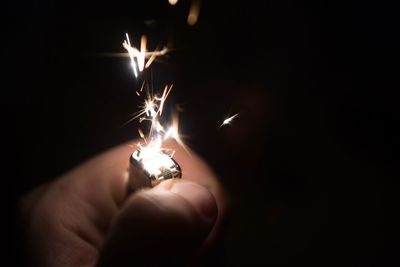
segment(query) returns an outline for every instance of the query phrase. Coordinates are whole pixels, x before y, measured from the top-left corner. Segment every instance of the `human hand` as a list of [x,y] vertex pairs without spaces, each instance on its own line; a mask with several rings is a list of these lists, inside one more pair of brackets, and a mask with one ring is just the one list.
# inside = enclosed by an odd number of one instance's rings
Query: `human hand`
[[226,210],[226,197],[216,177],[207,165],[193,153],[189,155],[173,142],[167,145],[175,150],[174,158],[182,168],[183,175],[182,179],[166,180],[154,188],[141,190],[127,196],[127,170],[129,157],[136,148],[128,145],[121,145],[96,157],[81,165],[54,181],[38,188],[23,198],[20,205],[23,225],[26,234],[27,248],[35,265],[47,267],[76,266],[140,266],[147,265],[155,266],[167,263],[185,263],[200,255],[212,245],[218,234],[221,222]]

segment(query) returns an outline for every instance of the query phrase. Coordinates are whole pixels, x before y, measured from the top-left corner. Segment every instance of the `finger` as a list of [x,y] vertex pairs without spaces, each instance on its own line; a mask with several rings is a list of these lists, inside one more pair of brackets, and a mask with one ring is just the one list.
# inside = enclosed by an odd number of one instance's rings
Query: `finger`
[[129,265],[150,266],[164,265],[169,262],[174,264],[190,259],[193,253],[201,246],[213,227],[217,217],[217,207],[214,196],[204,187],[192,182],[177,180],[169,180],[152,189],[140,191],[130,196],[115,219],[108,237],[101,252],[98,266],[125,266]]
[[220,183],[215,173],[211,169],[207,163],[194,152],[177,144],[174,140],[169,140],[162,145],[169,149],[175,151],[174,158],[178,163],[182,170],[182,180],[189,180],[197,183],[207,188],[212,193],[216,200],[218,208],[218,215],[217,220],[203,247],[205,252],[214,245],[220,233],[229,208],[229,199],[223,187]]
[[33,266],[93,266],[98,256],[98,249],[102,244],[113,218],[122,204],[125,196],[126,178],[125,174],[128,166],[127,159],[133,148],[123,144],[84,163],[70,171],[58,179],[38,188],[20,200],[21,223],[26,237],[26,247]]

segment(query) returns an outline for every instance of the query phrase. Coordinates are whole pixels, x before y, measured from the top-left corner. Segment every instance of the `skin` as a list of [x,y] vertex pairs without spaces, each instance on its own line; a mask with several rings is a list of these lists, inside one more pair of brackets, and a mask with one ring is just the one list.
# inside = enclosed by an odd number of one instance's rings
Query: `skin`
[[84,163],[57,179],[36,189],[22,199],[20,207],[23,225],[26,233],[27,246],[32,262],[38,266],[50,267],[71,266],[156,266],[170,262],[187,264],[197,260],[212,246],[218,235],[227,205],[225,194],[215,175],[203,160],[192,152],[188,153],[171,141],[166,146],[175,150],[174,158],[182,168],[182,179],[173,179],[163,182],[152,189],[143,189],[127,195],[127,180],[128,158],[137,147],[125,144],[114,148]]

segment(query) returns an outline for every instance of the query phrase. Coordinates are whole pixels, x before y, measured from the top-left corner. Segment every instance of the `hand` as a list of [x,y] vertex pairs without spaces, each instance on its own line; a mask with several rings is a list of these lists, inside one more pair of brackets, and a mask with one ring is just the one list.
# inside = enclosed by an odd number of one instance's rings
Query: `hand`
[[226,209],[226,198],[216,177],[205,163],[191,151],[190,155],[173,143],[168,145],[176,151],[174,158],[182,168],[183,175],[182,179],[168,180],[153,188],[141,190],[127,196],[127,170],[129,157],[136,148],[125,144],[104,153],[79,166],[55,181],[38,188],[22,199],[21,208],[23,226],[26,231],[27,248],[35,265],[47,267],[59,266],[139,266],[148,265],[155,266],[171,262],[187,262],[203,252],[212,245],[219,231],[221,221]]

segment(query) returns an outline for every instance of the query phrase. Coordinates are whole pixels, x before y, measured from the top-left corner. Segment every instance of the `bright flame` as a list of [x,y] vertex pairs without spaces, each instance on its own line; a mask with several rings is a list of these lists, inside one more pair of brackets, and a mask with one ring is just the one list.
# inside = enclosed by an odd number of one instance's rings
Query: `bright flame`
[[230,124],[233,120],[234,119],[240,114],[238,113],[235,114],[225,119],[219,127],[223,127],[222,126]]

